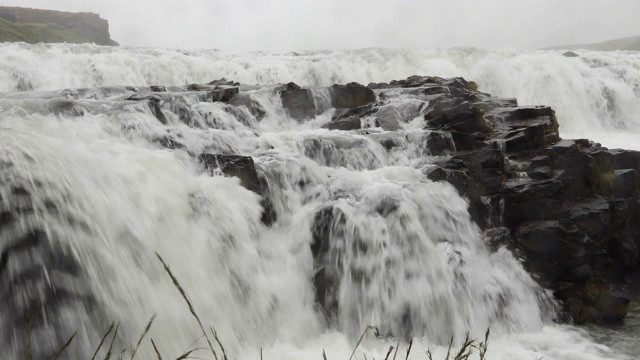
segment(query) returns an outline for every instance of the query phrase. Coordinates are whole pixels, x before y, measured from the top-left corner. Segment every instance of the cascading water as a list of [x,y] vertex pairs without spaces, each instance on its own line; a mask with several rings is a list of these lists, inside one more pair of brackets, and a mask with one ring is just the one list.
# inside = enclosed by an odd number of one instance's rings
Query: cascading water
[[244,84],[272,84],[292,81],[303,86],[324,86],[352,81],[363,83],[389,81],[417,74],[428,74],[445,77],[461,76],[479,83],[484,91],[503,97],[517,97],[521,104],[544,104],[554,107],[562,121],[561,134],[564,138],[585,137],[602,142],[604,146],[638,148],[635,138],[640,132],[640,52],[605,52],[579,51],[580,57],[569,58],[556,51],[485,50],[475,49],[432,50],[404,49],[397,50],[371,49],[274,54],[256,53],[229,54],[216,51],[188,51],[157,49],[134,49],[110,48],[87,45],[48,45],[2,44],[0,50],[0,91],[52,89],[78,87],[169,84],[181,85],[211,78],[227,77]]
[[[332,132],[319,127],[333,113],[323,89],[314,90],[314,103],[325,112],[302,124],[288,117],[272,87],[244,88],[244,107],[179,95],[161,104],[167,125],[160,123],[151,105],[128,104],[123,99],[134,93],[123,88],[73,93],[82,108],[64,106],[64,92],[5,94],[0,102],[0,163],[2,167],[1,197],[4,213],[18,214],[16,219],[3,219],[2,243],[27,236],[47,237],[45,253],[56,261],[51,272],[38,277],[39,266],[12,256],[5,269],[12,277],[10,306],[0,310],[0,318],[13,324],[0,330],[9,359],[22,355],[21,300],[46,289],[45,281],[73,290],[58,304],[44,304],[53,316],[38,315],[34,333],[36,351],[48,355],[75,330],[80,332],[73,349],[89,354],[112,320],[120,323],[123,344],[138,336],[151,316],[158,314],[150,335],[163,353],[178,356],[201,335],[184,302],[155,257],[155,251],[166,260],[188,294],[204,324],[214,324],[229,352],[241,359],[256,358],[263,346],[265,359],[319,358],[324,348],[330,358],[347,358],[357,337],[367,325],[377,325],[384,334],[401,337],[417,336],[416,346],[431,347],[443,358],[449,337],[462,338],[467,330],[478,336],[492,327],[491,359],[623,359],[612,350],[589,341],[580,330],[552,324],[555,306],[549,294],[535,283],[508,250],[488,251],[464,201],[450,185],[428,181],[425,174],[429,161],[420,145],[421,113],[411,97],[397,97],[415,120],[403,125],[405,137],[389,150],[381,144],[386,132],[374,128],[367,134]],[[224,76],[247,84],[295,81],[313,86],[346,81],[382,81],[417,73],[448,75],[479,71],[476,78],[484,88],[500,93],[511,90],[525,101],[543,102],[548,83],[521,89],[496,75],[489,61],[507,63],[515,71],[522,62],[552,62],[589,80],[596,73],[608,73],[607,65],[592,65],[586,60],[605,56],[588,52],[583,60],[566,59],[552,53],[488,52],[459,50],[447,52],[368,50],[295,55],[227,55],[214,52],[188,53],[170,50],[101,48],[88,45],[3,45],[0,61],[13,64],[0,70],[3,91],[126,84],[179,84]],[[268,188],[268,196],[278,216],[270,228],[261,223],[261,197],[241,186],[239,179],[207,174],[193,155],[204,153],[251,155]],[[365,354],[382,359],[392,339],[366,343]],[[631,64],[627,74],[615,80],[624,95],[632,82]],[[634,64],[634,54],[618,54],[620,63]],[[579,128],[579,119],[570,117],[574,104],[560,107]],[[324,284],[333,290],[317,300],[317,289]],[[152,348],[144,345],[140,358],[152,358]],[[21,284],[18,276],[29,276],[36,281]],[[634,126],[631,118],[617,117],[628,127]],[[629,110],[612,104],[619,115]],[[385,63],[390,58],[397,60],[393,67]]]

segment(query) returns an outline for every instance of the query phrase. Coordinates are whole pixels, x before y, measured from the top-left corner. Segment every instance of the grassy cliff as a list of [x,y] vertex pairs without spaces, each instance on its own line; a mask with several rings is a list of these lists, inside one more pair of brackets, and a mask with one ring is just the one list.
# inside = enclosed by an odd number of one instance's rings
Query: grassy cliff
[[119,45],[110,38],[108,22],[97,15],[92,13],[72,13],[56,11],[13,7],[0,7],[0,42],[54,43],[64,42],[73,43],[95,43],[99,45]]

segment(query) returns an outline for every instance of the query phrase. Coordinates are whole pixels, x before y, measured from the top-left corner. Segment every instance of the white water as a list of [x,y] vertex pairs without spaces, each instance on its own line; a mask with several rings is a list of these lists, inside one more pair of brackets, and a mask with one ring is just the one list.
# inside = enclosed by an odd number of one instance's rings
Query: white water
[[[262,346],[265,359],[320,358],[324,348],[330,359],[348,358],[358,334],[368,325],[376,325],[384,332],[401,333],[409,321],[417,339],[412,358],[425,358],[423,348],[435,348],[437,358],[444,358],[446,340],[454,334],[459,340],[468,329],[477,337],[490,325],[493,332],[489,354],[491,359],[623,359],[609,348],[592,343],[584,332],[551,323],[554,305],[505,249],[490,253],[467,212],[465,203],[450,186],[428,181],[423,173],[425,161],[413,143],[388,153],[373,138],[318,129],[326,115],[302,125],[286,117],[278,101],[261,92],[254,95],[267,110],[266,119],[242,121],[228,113],[224,104],[196,104],[196,120],[204,129],[186,126],[169,112],[170,126],[163,126],[142,107],[70,118],[34,114],[27,116],[18,103],[0,112],[0,160],[14,162],[2,186],[3,194],[18,183],[31,191],[35,209],[44,209],[46,200],[52,200],[68,217],[42,210],[19,225],[23,228],[43,225],[55,241],[68,245],[81,260],[93,294],[102,302],[104,318],[122,322],[123,339],[134,339],[154,312],[159,316],[150,334],[166,357],[176,357],[199,335],[197,326],[155,257],[156,250],[172,267],[205,324],[214,324],[230,352],[240,359],[257,359]],[[0,82],[9,92],[21,78],[37,89],[133,84],[177,84],[206,81],[224,76],[245,83],[295,82],[314,85],[350,81],[385,81],[417,73],[453,76],[477,69],[487,69],[475,78],[487,92],[502,86],[520,97],[522,89],[497,76],[504,60],[513,70],[524,64],[547,61],[586,72],[604,72],[551,53],[456,51],[449,52],[370,50],[299,55],[227,55],[210,52],[190,54],[165,50],[133,50],[87,46],[2,44]],[[185,150],[163,150],[148,140],[167,131],[195,154],[204,151],[253,155],[259,169],[267,177],[279,221],[270,229],[260,222],[259,197],[240,186],[237,179],[206,175]],[[310,249],[312,222],[317,211],[330,205],[346,219],[333,228],[335,262],[340,265],[337,324],[327,324],[315,303],[312,280],[315,270]],[[92,315],[70,314],[66,327],[97,334]],[[367,356],[382,359],[393,340],[370,340],[361,349]],[[524,96],[520,103],[542,99],[550,94],[530,84],[531,97]],[[621,63],[632,62],[633,55],[618,54]],[[505,71],[507,80],[525,77]],[[146,345],[142,359],[152,356],[150,347]],[[421,128],[419,119],[404,131]],[[604,130],[606,122],[596,119]]]
[[481,90],[503,97],[517,97],[521,104],[543,104],[552,106],[558,113],[562,137],[589,137],[611,147],[640,148],[635,138],[640,131],[640,52],[603,52],[579,51],[580,58],[563,57],[559,51],[540,51],[460,49],[447,50],[387,49],[371,49],[279,54],[257,53],[228,54],[215,51],[180,51],[176,50],[108,48],[88,45],[46,45],[2,44],[0,48],[0,91],[11,91],[22,81],[36,89],[56,89],[70,87],[117,86],[126,85],[179,85],[224,77],[246,84],[273,84],[293,81],[301,85],[316,86],[355,81],[362,83],[389,81],[417,74],[426,74],[447,77],[461,76],[479,83]]

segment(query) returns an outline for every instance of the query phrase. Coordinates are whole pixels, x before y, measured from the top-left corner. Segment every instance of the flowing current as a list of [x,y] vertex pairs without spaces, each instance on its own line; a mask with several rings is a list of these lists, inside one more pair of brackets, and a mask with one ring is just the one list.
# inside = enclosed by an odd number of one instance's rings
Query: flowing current
[[[547,291],[537,285],[506,248],[490,252],[468,214],[467,204],[450,185],[428,181],[425,174],[432,159],[411,139],[419,137],[424,124],[420,114],[401,130],[409,140],[387,151],[375,136],[319,129],[331,117],[332,108],[303,124],[289,118],[269,85],[292,81],[309,87],[349,82],[382,82],[418,74],[466,77],[494,95],[518,97],[521,104],[549,104],[557,110],[563,137],[585,136],[613,146],[633,147],[632,136],[640,135],[640,54],[583,52],[580,58],[566,58],[555,52],[460,50],[363,50],[285,54],[227,54],[214,51],[108,48],[84,45],[40,45],[0,44],[0,91],[7,93],[0,102],[0,164],[4,165],[0,193],[7,207],[26,209],[23,216],[2,234],[2,241],[36,228],[44,230],[54,247],[77,258],[82,276],[73,278],[54,272],[46,278],[91,296],[97,306],[60,308],[56,321],[38,327],[35,334],[47,347],[48,331],[78,331],[77,345],[89,353],[111,322],[120,322],[122,343],[133,342],[153,314],[158,315],[149,335],[167,357],[178,357],[201,333],[187,306],[155,256],[156,251],[169,264],[206,326],[213,324],[232,357],[250,359],[288,359],[327,358],[348,358],[359,335],[369,325],[378,326],[383,335],[416,336],[412,358],[426,358],[424,350],[432,348],[435,358],[444,358],[449,337],[461,340],[467,331],[478,337],[492,327],[488,359],[625,359],[624,355],[594,341],[582,329],[552,324],[556,306]],[[134,85],[180,85],[222,78],[258,85],[247,92],[265,112],[260,120],[243,107],[186,99],[163,105],[168,124],[160,124],[150,109],[133,104],[113,105],[124,98],[122,91],[81,92],[79,98],[89,111],[73,116],[43,112],[54,89]],[[278,218],[272,226],[263,225],[260,197],[241,186],[239,179],[208,174],[192,155],[206,153],[252,155]],[[317,305],[313,279],[318,275],[311,248],[319,214],[330,214],[333,259],[340,269],[335,286],[338,313],[328,317]],[[395,339],[366,340],[356,355],[382,359]],[[23,353],[19,343],[6,344],[11,358]],[[143,345],[140,358],[152,358],[153,348]],[[21,97],[12,92],[28,90],[30,95]],[[322,91],[317,91],[317,103],[323,103]],[[184,102],[191,110],[186,123]],[[180,144],[167,148],[158,142]],[[16,316],[0,310],[0,317]]]

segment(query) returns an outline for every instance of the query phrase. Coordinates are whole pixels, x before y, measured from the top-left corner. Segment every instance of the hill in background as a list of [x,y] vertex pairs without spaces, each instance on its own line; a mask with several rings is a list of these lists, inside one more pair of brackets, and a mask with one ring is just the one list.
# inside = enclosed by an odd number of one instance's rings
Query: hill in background
[[0,42],[54,43],[66,42],[71,43],[94,43],[100,45],[117,45],[119,44],[110,38],[108,21],[93,13],[73,13],[57,11],[14,7],[0,7]]
[[573,45],[557,47],[554,47],[554,49],[561,49],[576,50],[580,49],[602,51],[614,51],[619,50],[636,51],[640,51],[640,36],[634,36],[625,38],[612,40],[599,43],[591,44]]

